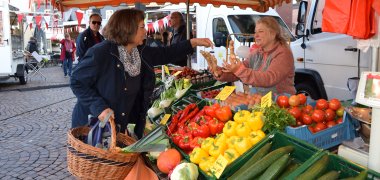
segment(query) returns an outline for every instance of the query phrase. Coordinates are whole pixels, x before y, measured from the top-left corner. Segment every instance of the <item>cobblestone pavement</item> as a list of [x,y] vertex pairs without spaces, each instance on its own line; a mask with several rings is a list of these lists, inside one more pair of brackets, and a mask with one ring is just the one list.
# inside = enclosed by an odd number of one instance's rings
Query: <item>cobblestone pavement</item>
[[[75,97],[68,86],[64,87],[38,90],[29,90],[27,88],[44,86],[48,87],[55,84],[54,82],[42,82],[34,81],[34,83],[28,82],[30,86],[6,85],[7,90],[0,93],[0,179],[74,179],[67,170],[66,155],[66,134],[71,124],[71,113],[76,101]],[[63,84],[68,82],[68,78],[56,82]],[[57,77],[62,74],[56,72]],[[58,66],[54,69],[61,69]]]

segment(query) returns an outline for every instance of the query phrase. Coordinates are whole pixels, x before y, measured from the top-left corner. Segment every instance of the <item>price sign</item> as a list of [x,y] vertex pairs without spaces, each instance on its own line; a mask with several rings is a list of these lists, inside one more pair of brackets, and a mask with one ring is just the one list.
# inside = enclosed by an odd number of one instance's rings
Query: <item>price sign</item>
[[236,86],[225,86],[223,89],[215,98],[215,99],[219,100],[217,99],[224,101],[222,100],[226,100],[234,90],[235,90]]
[[266,95],[261,98],[261,105],[262,109],[264,107],[270,107],[272,104],[272,93],[271,91],[266,94]]
[[165,125],[169,119],[171,115],[172,114],[165,114],[163,118],[161,119],[160,124]]
[[228,161],[224,156],[220,155],[219,156],[210,169],[211,172],[219,179],[221,175],[226,167],[228,163]]
[[165,65],[164,64],[164,69],[167,74],[170,75],[169,68]]
[[177,72],[173,74],[173,76],[177,76],[181,73],[183,72],[181,71],[177,71]]

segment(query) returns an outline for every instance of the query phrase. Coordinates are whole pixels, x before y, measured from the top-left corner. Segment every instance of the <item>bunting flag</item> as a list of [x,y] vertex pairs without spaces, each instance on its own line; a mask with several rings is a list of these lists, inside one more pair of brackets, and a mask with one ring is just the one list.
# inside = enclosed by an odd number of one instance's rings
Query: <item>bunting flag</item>
[[81,22],[83,18],[83,13],[78,11],[74,12],[76,13],[77,20],[78,22],[78,26],[81,26]]
[[27,22],[27,24],[29,24],[31,30],[32,28],[33,20],[33,16],[26,16]]
[[41,0],[37,0],[37,9],[40,9]]
[[47,29],[49,29],[50,22],[51,16],[44,16],[44,18],[45,24]]
[[18,19],[18,23],[21,23],[24,15],[22,14],[17,14]]
[[37,15],[36,17],[35,15],[36,23],[37,26],[40,30],[41,28],[41,22],[42,16],[41,15]]

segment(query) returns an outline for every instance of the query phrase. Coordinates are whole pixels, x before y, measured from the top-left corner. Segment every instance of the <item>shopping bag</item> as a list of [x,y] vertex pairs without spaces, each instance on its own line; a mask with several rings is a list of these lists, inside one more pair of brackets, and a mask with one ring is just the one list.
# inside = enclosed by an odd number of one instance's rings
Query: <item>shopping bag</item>
[[335,33],[346,34],[347,31],[349,27],[350,20],[351,0],[326,0],[325,2],[325,6],[323,10],[322,27],[322,31],[325,32],[331,32]]
[[111,118],[112,113],[108,113],[104,121],[100,121],[98,118],[95,118],[91,116],[89,116],[89,124],[91,128],[91,129],[88,134],[87,140],[87,144],[92,145],[92,146],[104,149],[108,149],[110,144],[111,144],[111,126],[109,120],[110,116]]
[[140,156],[139,156],[136,163],[135,164],[132,169],[124,180],[128,180],[145,179],[154,180],[158,180],[158,177],[153,170],[152,170],[147,166],[146,165],[142,157]]

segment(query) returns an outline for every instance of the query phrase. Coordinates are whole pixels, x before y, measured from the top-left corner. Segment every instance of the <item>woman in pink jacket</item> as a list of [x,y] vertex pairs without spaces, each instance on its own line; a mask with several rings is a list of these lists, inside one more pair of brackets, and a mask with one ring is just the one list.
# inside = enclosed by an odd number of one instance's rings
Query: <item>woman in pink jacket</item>
[[264,95],[270,91],[275,94],[295,94],[296,92],[294,85],[294,80],[295,72],[293,55],[286,40],[282,35],[280,26],[274,18],[270,17],[263,17],[256,22],[255,33],[255,40],[258,47],[252,51],[249,58],[242,62],[237,59],[231,58],[229,62],[225,61],[222,68],[218,67],[215,69],[209,69],[216,75],[218,80],[231,82],[240,80],[245,84],[253,86],[251,90],[255,93],[260,93]]
[[72,65],[74,60],[74,53],[76,49],[75,44],[71,39],[70,34],[68,33],[65,34],[65,39],[61,40],[61,54],[60,59],[62,60],[63,64],[63,66],[64,76],[67,77],[67,75],[71,76],[72,69]]

